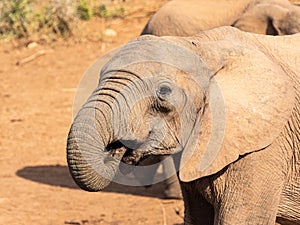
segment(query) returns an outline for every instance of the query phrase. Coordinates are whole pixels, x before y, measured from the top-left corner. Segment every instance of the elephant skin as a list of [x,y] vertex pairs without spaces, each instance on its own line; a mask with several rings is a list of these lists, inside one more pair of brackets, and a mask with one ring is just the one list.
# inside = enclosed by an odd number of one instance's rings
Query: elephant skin
[[72,177],[81,188],[88,191],[100,191],[117,177],[122,176],[124,166],[138,168],[138,163],[147,156],[176,155],[180,157],[176,164],[185,207],[185,224],[299,224],[300,218],[300,116],[299,112],[300,108],[300,34],[285,36],[270,36],[247,33],[232,27],[220,27],[188,37],[158,37],[150,35],[141,36],[125,45],[102,69],[99,85],[75,118],[69,133],[67,145],[67,160]]
[[300,32],[300,7],[291,3],[287,0],[241,0],[237,1],[233,0],[212,0],[208,1],[204,0],[172,0],[166,4],[151,17],[141,34],[150,34],[160,36],[190,36],[202,31],[222,26],[233,26],[245,31],[253,33],[272,35],[285,35],[294,34]]

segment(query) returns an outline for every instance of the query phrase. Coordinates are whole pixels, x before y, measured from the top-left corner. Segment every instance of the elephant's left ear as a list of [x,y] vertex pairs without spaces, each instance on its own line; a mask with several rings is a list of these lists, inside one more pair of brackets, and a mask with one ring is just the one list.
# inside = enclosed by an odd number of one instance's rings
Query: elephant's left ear
[[224,63],[223,68],[214,77],[211,81],[208,93],[208,103],[201,115],[199,115],[196,125],[182,154],[179,176],[181,181],[187,182],[216,173],[231,163],[235,161],[242,155],[255,151],[261,150],[273,143],[283,130],[291,115],[295,104],[295,93],[293,84],[288,75],[278,64],[273,62],[270,58],[258,50],[253,49],[238,55],[231,54]]

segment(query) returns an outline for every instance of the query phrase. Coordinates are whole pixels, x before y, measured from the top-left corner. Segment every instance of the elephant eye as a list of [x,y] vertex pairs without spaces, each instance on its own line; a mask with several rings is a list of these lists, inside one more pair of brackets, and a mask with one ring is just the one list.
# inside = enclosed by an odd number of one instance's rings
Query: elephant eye
[[156,92],[158,98],[163,101],[166,101],[172,92],[171,88],[170,87],[166,85],[161,85],[163,86],[160,86]]

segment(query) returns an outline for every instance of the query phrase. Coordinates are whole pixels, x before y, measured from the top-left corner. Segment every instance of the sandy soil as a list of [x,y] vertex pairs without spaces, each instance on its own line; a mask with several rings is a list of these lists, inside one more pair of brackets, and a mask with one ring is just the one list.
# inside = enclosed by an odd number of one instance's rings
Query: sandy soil
[[[161,198],[162,185],[157,185],[147,189],[143,188],[134,188],[117,185],[111,186],[106,192],[90,193],[78,189],[70,177],[66,164],[65,152],[66,138],[72,119],[72,105],[77,86],[84,72],[95,59],[108,50],[125,43],[139,34],[147,20],[156,9],[167,0],[130,0],[126,2],[132,12],[124,19],[108,20],[94,19],[88,22],[81,22],[73,38],[67,41],[58,41],[52,44],[39,44],[35,47],[22,45],[18,42],[0,43],[0,114],[0,177],[1,181],[0,190],[0,224],[14,225],[29,224],[51,224],[56,225],[65,224],[86,225],[109,224],[113,225],[124,224],[182,224],[183,207],[182,200],[165,200]],[[116,37],[105,37],[100,33],[107,28],[111,28],[118,32]],[[39,56],[28,62],[25,61],[32,55]]]

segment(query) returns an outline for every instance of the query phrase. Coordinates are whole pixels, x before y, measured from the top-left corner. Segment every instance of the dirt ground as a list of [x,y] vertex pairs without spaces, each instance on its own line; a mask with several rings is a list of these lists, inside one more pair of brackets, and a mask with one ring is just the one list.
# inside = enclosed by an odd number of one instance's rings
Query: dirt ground
[[[65,224],[86,225],[109,224],[113,225],[124,224],[182,224],[183,205],[181,200],[165,200],[161,198],[161,184],[147,189],[143,187],[137,188],[115,185],[103,192],[89,193],[79,189],[71,179],[66,164],[65,150],[67,133],[72,121],[72,106],[77,86],[85,71],[91,63],[106,51],[125,43],[139,34],[151,14],[168,0],[128,0],[125,4],[132,12],[124,19],[107,20],[95,19],[88,22],[80,22],[73,38],[67,41],[57,41],[51,44],[40,43],[36,46],[32,44],[28,46],[21,42],[0,42],[0,49],[0,143],[0,224],[14,225],[33,224],[61,225]],[[106,37],[101,33],[109,27],[117,32],[116,37]]]

